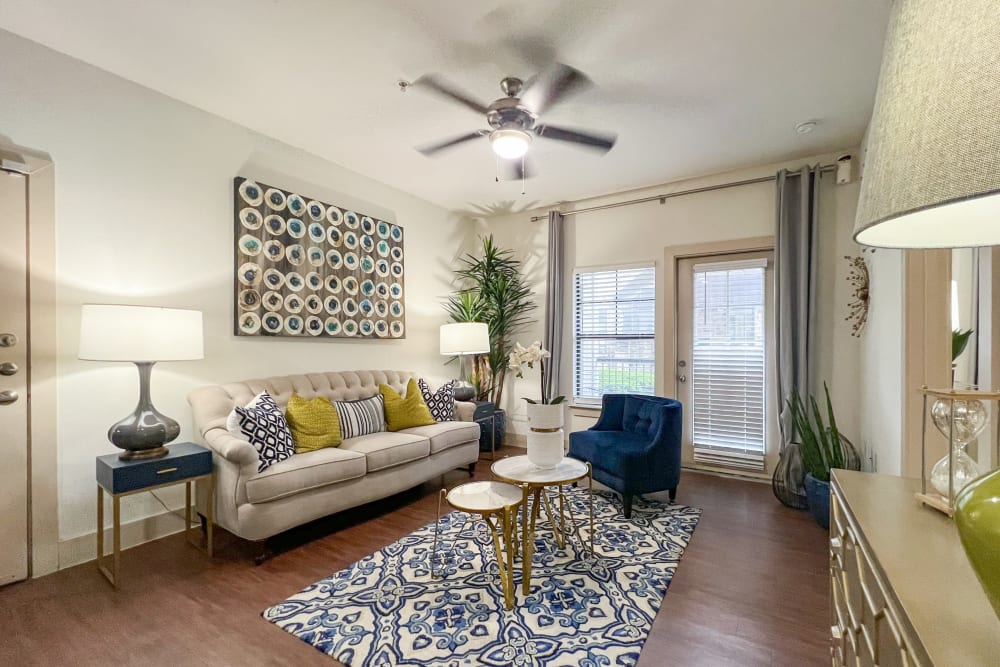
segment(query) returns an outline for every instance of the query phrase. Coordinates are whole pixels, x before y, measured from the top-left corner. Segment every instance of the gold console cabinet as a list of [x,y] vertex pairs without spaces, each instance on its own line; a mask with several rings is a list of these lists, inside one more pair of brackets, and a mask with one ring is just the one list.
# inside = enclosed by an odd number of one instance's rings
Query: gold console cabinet
[[879,474],[835,470],[831,486],[830,563],[831,585],[831,656],[833,666],[990,667],[1000,666],[1000,624],[964,553],[953,520],[934,510],[920,505],[913,495],[920,487],[919,481]]

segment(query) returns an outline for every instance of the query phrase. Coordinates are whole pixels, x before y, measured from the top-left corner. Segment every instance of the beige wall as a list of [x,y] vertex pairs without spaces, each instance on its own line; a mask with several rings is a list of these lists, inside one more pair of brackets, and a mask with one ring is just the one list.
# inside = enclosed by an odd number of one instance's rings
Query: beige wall
[[[656,201],[568,217],[566,227],[567,308],[565,338],[567,342],[562,377],[562,390],[572,392],[571,307],[569,291],[573,268],[653,261],[658,269],[657,320],[663,321],[663,256],[665,247],[771,235],[774,231],[775,184],[763,183],[668,199],[662,205]],[[825,174],[821,197],[822,217],[819,297],[818,380],[828,379],[841,428],[856,440],[859,428],[857,379],[861,343],[850,336],[849,324],[844,321],[849,294],[846,279],[847,265],[842,256],[858,252],[851,238],[859,185],[834,186],[833,174]],[[543,306],[548,224],[529,220],[545,211],[531,211],[478,220],[477,231],[493,233],[500,244],[515,248],[524,261]],[[808,163],[832,163],[842,152],[785,161],[563,205],[563,211],[774,174],[779,168],[796,168]],[[505,407],[512,412],[512,428],[521,433],[527,431],[523,397],[537,397],[537,377],[514,383],[514,391],[508,391]],[[657,390],[663,391],[666,371],[663,367],[664,331],[657,330]],[[543,308],[536,313],[539,321],[521,337],[528,342],[542,337]]]
[[[87,302],[119,302],[201,309],[205,317],[205,360],[157,365],[152,382],[155,405],[182,423],[181,441],[192,437],[186,394],[195,386],[256,376],[327,369],[400,368],[422,372],[434,380],[453,375],[438,354],[438,327],[445,319],[439,299],[450,290],[450,265],[465,237],[459,222],[445,210],[293,147],[275,141],[0,30],[0,135],[52,155],[56,173],[57,265],[58,469],[45,471],[50,478],[58,477],[61,566],[92,556],[95,515],[94,456],[117,451],[104,437],[108,426],[132,410],[137,396],[137,375],[133,366],[79,361],[77,355],[80,304]],[[397,221],[406,231],[407,339],[392,342],[236,339],[232,334],[232,180],[238,173]],[[125,537],[133,542],[158,536],[165,521],[142,522],[164,510],[146,493],[123,500],[123,521],[135,523]],[[181,503],[183,493],[171,488],[160,493],[172,506]]]

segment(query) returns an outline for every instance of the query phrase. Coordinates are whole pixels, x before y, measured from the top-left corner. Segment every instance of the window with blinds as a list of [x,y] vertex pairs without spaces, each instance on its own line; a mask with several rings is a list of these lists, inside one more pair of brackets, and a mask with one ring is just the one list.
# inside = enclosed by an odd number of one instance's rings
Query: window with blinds
[[695,462],[762,471],[764,467],[765,441],[765,383],[766,315],[765,282],[766,258],[736,261],[695,264],[693,279],[693,350],[691,366],[692,416],[692,438]]
[[655,266],[643,266],[614,269],[578,270],[574,276],[574,397],[584,402],[598,402],[605,393],[633,393],[650,394],[654,392],[655,368]]

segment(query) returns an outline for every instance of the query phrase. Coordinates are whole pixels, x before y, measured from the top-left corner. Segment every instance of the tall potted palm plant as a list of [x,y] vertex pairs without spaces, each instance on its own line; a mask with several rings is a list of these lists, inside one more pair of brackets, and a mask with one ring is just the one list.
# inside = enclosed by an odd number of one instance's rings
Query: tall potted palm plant
[[485,322],[489,327],[490,353],[474,357],[472,377],[468,378],[476,388],[478,400],[491,401],[498,408],[500,424],[504,423],[503,413],[499,408],[502,403],[509,353],[514,347],[513,337],[533,321],[528,314],[537,307],[522,274],[522,262],[516,258],[512,250],[498,247],[490,234],[480,238],[481,247],[479,255],[467,254],[459,260],[460,265],[455,271],[459,289],[448,298],[444,306],[453,322]]

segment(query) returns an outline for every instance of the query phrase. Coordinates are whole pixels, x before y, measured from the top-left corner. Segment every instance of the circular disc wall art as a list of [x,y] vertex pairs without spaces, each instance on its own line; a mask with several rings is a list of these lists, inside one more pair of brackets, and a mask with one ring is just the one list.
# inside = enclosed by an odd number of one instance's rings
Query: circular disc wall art
[[292,191],[238,176],[234,182],[234,334],[242,336],[391,339],[405,337],[403,228],[398,224],[338,203],[326,202],[304,193]]

